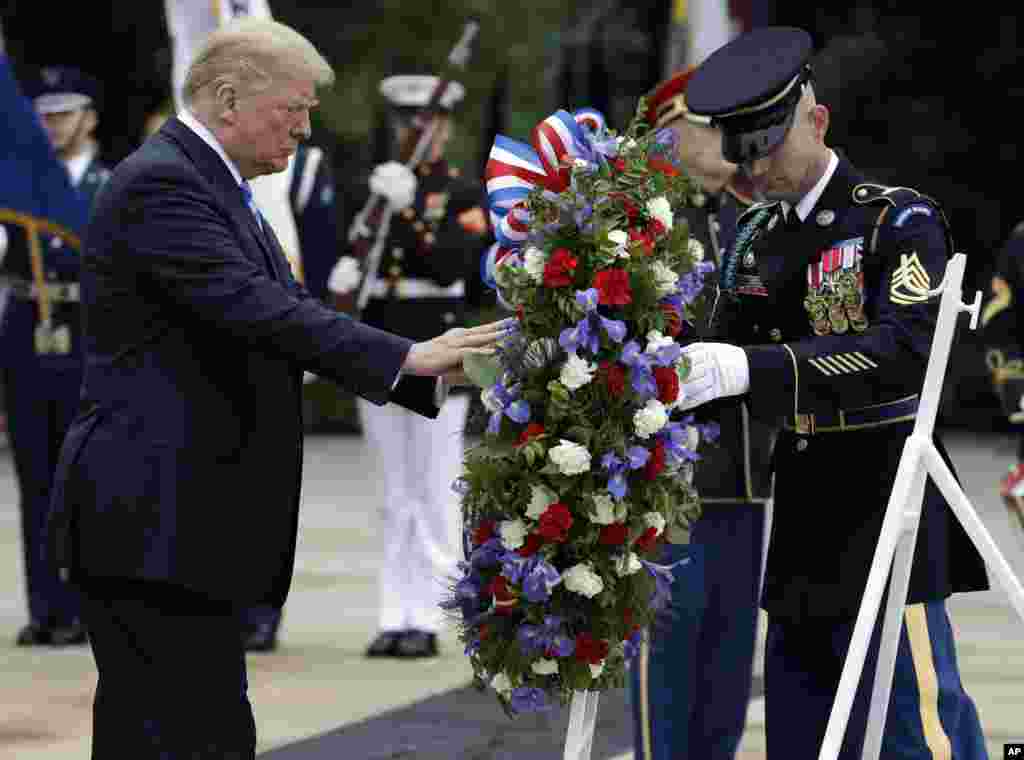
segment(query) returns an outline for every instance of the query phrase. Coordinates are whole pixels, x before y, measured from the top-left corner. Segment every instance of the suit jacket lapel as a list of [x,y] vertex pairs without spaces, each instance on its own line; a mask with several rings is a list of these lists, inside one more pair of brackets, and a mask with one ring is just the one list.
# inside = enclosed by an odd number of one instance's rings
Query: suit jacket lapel
[[[260,229],[260,225],[252,211],[246,203],[240,187],[220,156],[198,135],[176,118],[171,118],[165,124],[160,130],[178,143],[204,176],[214,185],[220,198],[238,225],[243,229],[248,229],[262,253],[262,261],[272,278],[281,280],[281,273],[275,263],[275,256],[268,236]],[[248,256],[254,257],[251,251],[243,247]],[[264,225],[268,224],[264,218]]]

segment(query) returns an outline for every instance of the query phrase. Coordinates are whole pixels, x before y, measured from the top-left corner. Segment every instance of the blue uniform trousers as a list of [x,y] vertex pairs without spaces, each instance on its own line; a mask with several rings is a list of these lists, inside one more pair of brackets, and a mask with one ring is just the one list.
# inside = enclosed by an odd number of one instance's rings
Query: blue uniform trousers
[[74,588],[61,580],[46,555],[45,528],[56,465],[61,445],[77,409],[82,376],[80,369],[52,369],[18,366],[4,371],[4,392],[9,436],[19,488],[25,572],[30,619],[34,622],[49,626],[65,626],[80,617],[79,596]]
[[634,721],[634,742],[636,760],[732,760],[742,736],[751,689],[751,678],[756,632],[761,565],[764,510],[760,504],[707,505],[693,532],[689,546],[669,546],[665,563],[679,562],[673,570],[673,619],[655,629],[631,668],[631,692]]
[[[881,757],[905,760],[932,760],[939,757],[954,760],[985,760],[987,753],[976,709],[960,682],[953,637],[943,601],[908,605],[905,611],[883,741]],[[813,620],[786,623],[769,621],[765,662],[767,756],[799,760],[817,760],[855,623],[854,619],[837,621]],[[859,760],[866,730],[873,679],[862,678],[855,698],[839,758],[843,760]],[[864,674],[873,673],[877,659],[884,608],[883,602],[866,659]]]

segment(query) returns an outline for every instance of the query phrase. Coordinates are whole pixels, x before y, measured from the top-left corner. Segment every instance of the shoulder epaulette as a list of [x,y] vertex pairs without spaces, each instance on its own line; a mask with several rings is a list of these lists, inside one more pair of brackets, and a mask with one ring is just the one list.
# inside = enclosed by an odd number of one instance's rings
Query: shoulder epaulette
[[941,206],[933,199],[912,188],[880,185],[873,183],[862,183],[855,186],[852,192],[854,202],[861,205],[874,204],[882,206],[882,210],[875,221],[868,251],[873,252],[876,248],[879,232],[888,213],[891,209],[902,208],[891,219],[891,227],[898,228],[914,216],[920,214],[927,216],[935,215],[943,228],[951,254],[955,251],[948,221]]
[[741,227],[745,223],[751,220],[757,212],[777,206],[780,201],[768,201],[753,204],[744,210],[739,216],[737,220],[737,226]]
[[855,203],[861,204],[880,203],[895,207],[903,203],[923,198],[922,194],[912,188],[888,186],[871,183],[862,183],[855,186],[852,193],[852,197]]

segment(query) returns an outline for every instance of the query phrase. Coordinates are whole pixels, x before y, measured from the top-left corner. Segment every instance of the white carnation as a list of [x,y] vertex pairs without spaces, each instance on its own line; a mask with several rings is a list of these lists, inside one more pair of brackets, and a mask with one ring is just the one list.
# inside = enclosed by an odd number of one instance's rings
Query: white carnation
[[493,689],[499,694],[507,698],[511,694],[513,687],[512,682],[505,672],[501,671],[492,678],[490,683]]
[[548,675],[557,673],[559,669],[557,661],[552,659],[542,658],[531,664],[531,670],[538,675]]
[[572,592],[591,598],[600,593],[604,587],[603,581],[593,570],[590,563],[580,563],[563,572],[562,579],[566,589]]
[[548,451],[549,457],[563,475],[574,475],[589,471],[591,464],[591,454],[584,446],[560,438],[560,443]]
[[674,339],[670,336],[664,335],[656,330],[650,330],[647,335],[647,340],[646,353],[653,354],[663,347],[670,346],[675,343]]
[[603,659],[600,663],[596,664],[590,664],[589,666],[593,679],[598,678],[602,673],[605,667],[605,662]]
[[328,282],[328,289],[333,293],[344,295],[354,291],[361,282],[361,274],[358,260],[351,256],[343,256],[337,261],[330,274]]
[[598,493],[593,496],[594,508],[594,513],[588,517],[593,523],[601,525],[609,525],[619,521],[617,518],[617,505],[608,493]]
[[690,237],[687,244],[687,251],[692,261],[697,262],[703,261],[705,254],[704,247],[702,243],[694,238]]
[[662,196],[647,201],[646,208],[650,215],[663,224],[668,231],[673,228],[673,214],[671,206],[667,198]]
[[502,288],[508,288],[515,285],[515,281],[514,274],[521,265],[521,261],[517,254],[508,254],[495,265],[494,278],[497,285]]
[[524,267],[526,271],[534,281],[539,283],[543,281],[544,271],[547,261],[547,256],[544,251],[536,247],[531,246],[526,249],[524,256]]
[[560,375],[560,382],[571,390],[575,390],[591,382],[593,376],[597,369],[597,364],[582,359],[574,352],[569,354],[567,360],[563,366]]
[[615,254],[620,258],[629,258],[629,254],[627,250],[628,236],[627,232],[618,229],[608,232],[607,236],[610,242],[614,244],[616,248]]
[[657,295],[660,298],[678,291],[678,276],[676,272],[662,262],[655,260],[651,268]]
[[544,513],[550,505],[558,502],[558,496],[549,488],[541,484],[533,484],[531,492],[531,499],[526,511],[526,516],[535,520],[539,519],[540,515]]
[[621,577],[632,575],[643,568],[638,557],[634,552],[628,552],[627,554],[616,557],[615,562],[615,570],[617,575]]
[[511,550],[515,550],[523,545],[528,531],[526,524],[520,519],[508,520],[500,522],[499,530],[502,542],[506,549]]
[[488,411],[492,413],[503,411],[503,407],[496,390],[492,387],[483,390],[480,395],[481,402]]
[[654,527],[657,535],[661,535],[664,531],[666,523],[664,516],[658,512],[648,512],[643,515],[644,522],[648,528]]
[[644,408],[637,411],[634,415],[634,425],[638,436],[645,439],[662,429],[668,422],[668,412],[664,404],[656,399],[651,399],[646,404]]

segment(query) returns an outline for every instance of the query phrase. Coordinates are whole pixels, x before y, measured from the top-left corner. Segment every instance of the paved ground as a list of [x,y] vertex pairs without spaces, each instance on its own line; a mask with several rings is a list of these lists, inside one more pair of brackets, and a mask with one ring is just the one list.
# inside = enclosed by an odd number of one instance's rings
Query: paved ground
[[[411,663],[365,661],[360,653],[373,632],[375,617],[374,576],[378,561],[375,479],[358,437],[310,437],[297,569],[278,653],[250,656],[250,680],[261,749],[267,760],[413,758],[417,760],[559,758],[565,715],[507,721],[490,696],[466,688],[471,673],[452,635],[444,636],[444,655],[436,661]],[[0,760],[83,760],[88,757],[91,700],[96,674],[87,647],[68,651],[18,649],[11,644],[17,628],[25,622],[15,485],[8,452],[0,448],[0,566],[9,569],[0,578]],[[999,590],[955,599],[950,607],[957,634],[963,679],[979,706],[992,757],[1001,759],[1003,742],[1024,741],[1024,628]],[[945,436],[969,497],[1019,577],[1024,578],[1024,537],[1014,534],[992,486],[1013,455],[1015,443],[1006,436],[951,433]],[[620,692],[603,698],[594,760],[630,757],[626,696]],[[763,759],[764,733],[761,700],[754,700],[740,754],[743,760]]]

